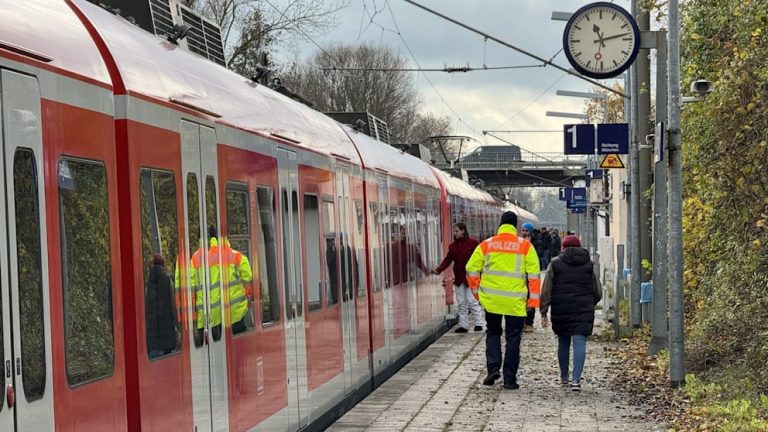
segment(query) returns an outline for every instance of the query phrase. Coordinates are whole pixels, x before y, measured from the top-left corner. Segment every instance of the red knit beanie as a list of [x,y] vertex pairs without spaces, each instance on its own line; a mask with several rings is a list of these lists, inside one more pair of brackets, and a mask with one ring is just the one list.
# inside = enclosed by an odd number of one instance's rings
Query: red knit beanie
[[564,249],[568,247],[581,247],[580,241],[578,237],[574,235],[570,235],[564,238],[562,242],[562,248]]

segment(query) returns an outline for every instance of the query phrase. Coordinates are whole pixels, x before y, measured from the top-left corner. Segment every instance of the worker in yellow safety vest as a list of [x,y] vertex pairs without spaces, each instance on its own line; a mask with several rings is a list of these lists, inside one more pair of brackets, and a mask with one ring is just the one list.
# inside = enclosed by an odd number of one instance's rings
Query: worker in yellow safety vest
[[[222,313],[221,268],[220,260],[224,259],[228,269],[229,294],[230,302],[230,316],[234,334],[245,331],[246,327],[245,318],[248,314],[252,300],[251,282],[253,278],[250,265],[247,258],[241,253],[232,249],[226,240],[223,248],[219,248],[216,227],[209,226],[209,247],[207,253],[207,259],[209,271],[209,298],[210,316],[209,323],[214,340],[219,340],[221,336]],[[194,319],[196,330],[195,343],[199,346],[202,341],[205,327],[205,302],[203,262],[203,251],[200,247],[193,255],[191,261],[190,282],[195,301]]]
[[247,319],[253,303],[253,291],[252,287],[253,275],[250,263],[247,257],[242,253],[236,250],[232,249],[228,240],[224,238],[224,249],[222,253],[226,254],[229,271],[228,276],[230,317],[233,335],[246,331],[249,326],[252,326],[252,321],[249,323]]
[[539,307],[540,297],[540,269],[538,256],[530,241],[516,235],[517,216],[513,211],[503,213],[497,235],[485,240],[475,249],[466,266],[467,279],[473,294],[485,309],[487,334],[486,339],[486,360],[488,373],[483,382],[484,385],[492,385],[501,377],[500,368],[502,363],[501,350],[502,316],[504,319],[506,346],[503,365],[504,389],[518,389],[517,372],[519,367],[521,334],[526,316],[526,302],[529,307]]

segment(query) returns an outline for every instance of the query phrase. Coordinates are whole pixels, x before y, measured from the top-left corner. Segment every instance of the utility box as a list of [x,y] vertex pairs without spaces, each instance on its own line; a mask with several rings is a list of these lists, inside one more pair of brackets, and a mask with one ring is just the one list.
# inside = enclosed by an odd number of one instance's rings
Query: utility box
[[189,27],[189,31],[185,37],[177,41],[179,46],[204,57],[221,65],[226,65],[220,27],[193,10],[174,0],[88,0],[93,3],[101,6],[110,11],[134,22],[143,29],[160,37],[165,38],[174,32],[174,25],[185,25]]

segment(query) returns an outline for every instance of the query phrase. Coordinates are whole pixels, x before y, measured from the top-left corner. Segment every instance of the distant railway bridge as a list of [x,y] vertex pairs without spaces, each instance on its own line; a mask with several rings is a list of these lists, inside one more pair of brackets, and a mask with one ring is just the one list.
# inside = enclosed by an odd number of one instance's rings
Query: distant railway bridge
[[480,185],[485,189],[495,189],[505,187],[523,186],[536,187],[552,187],[571,186],[574,178],[583,177],[588,164],[585,157],[566,156],[561,153],[536,153],[522,152],[522,154],[491,154],[485,155],[479,154],[451,163],[439,162],[433,163],[435,167],[461,177],[459,171],[464,170],[471,183]]

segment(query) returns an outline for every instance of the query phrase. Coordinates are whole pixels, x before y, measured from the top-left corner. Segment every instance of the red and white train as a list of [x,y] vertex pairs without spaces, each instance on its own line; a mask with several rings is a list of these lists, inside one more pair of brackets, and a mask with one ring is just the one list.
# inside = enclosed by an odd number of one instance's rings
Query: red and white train
[[[453,315],[450,274],[440,278],[423,274],[423,268],[434,268],[448,248],[453,220],[464,220],[477,238],[493,234],[503,204],[467,184],[287,98],[144,31],[84,0],[0,0],[0,118],[4,189],[0,202],[0,244],[6,244],[0,259],[0,431],[122,431],[294,430],[322,428],[345,411],[445,330]],[[229,287],[244,282],[252,289],[253,302],[236,332],[232,325],[234,299]],[[233,249],[249,259],[253,280],[228,281]],[[221,247],[206,255],[198,274],[191,270],[194,251],[208,246],[209,231],[214,232]],[[518,208],[522,221],[536,218]],[[397,243],[402,228],[408,247]]]

